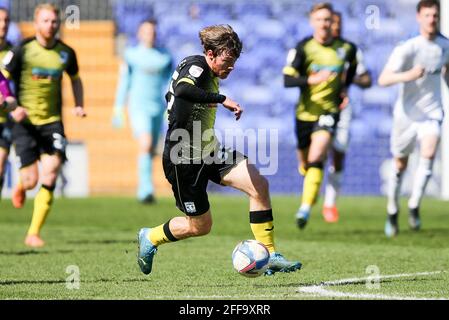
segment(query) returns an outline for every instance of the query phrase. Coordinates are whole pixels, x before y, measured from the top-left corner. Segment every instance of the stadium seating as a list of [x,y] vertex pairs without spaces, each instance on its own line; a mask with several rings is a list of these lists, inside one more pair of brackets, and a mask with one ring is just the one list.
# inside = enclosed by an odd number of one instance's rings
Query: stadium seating
[[[79,30],[73,30],[63,27],[61,31],[62,40],[76,50],[84,87],[85,101],[88,117],[81,120],[74,117],[70,111],[74,104],[70,83],[66,77],[63,82],[63,90],[64,118],[66,133],[71,141],[83,141],[87,146],[89,161],[89,188],[91,194],[122,194],[134,195],[137,179],[136,168],[137,148],[129,128],[122,130],[116,130],[111,127],[111,118],[117,82],[119,63],[119,57],[116,56],[114,38],[115,27],[112,21],[82,21]],[[165,194],[169,192],[168,187],[163,177],[160,161],[156,161],[155,170],[155,181],[159,191]],[[21,23],[22,34],[27,35],[33,35],[32,23]]]
[[[311,32],[308,19],[308,11],[315,0],[297,1],[292,0],[226,1],[211,0],[194,3],[178,0],[108,0],[108,5],[92,0],[92,11],[89,15],[106,16],[112,20],[92,22],[82,21],[82,28],[78,30],[62,30],[63,39],[77,50],[86,92],[86,105],[89,111],[89,119],[84,121],[74,120],[66,113],[68,135],[75,139],[84,140],[88,144],[91,162],[91,188],[94,193],[123,192],[134,190],[135,176],[135,146],[128,128],[125,133],[110,128],[110,113],[114,98],[119,60],[117,36],[126,38],[128,46],[135,44],[137,27],[142,20],[152,17],[157,19],[159,32],[158,42],[170,50],[176,63],[189,54],[202,54],[197,32],[207,24],[230,23],[245,42],[243,52],[228,80],[222,82],[222,90],[245,106],[245,115],[236,125],[231,113],[219,109],[218,129],[223,130],[230,127],[254,128],[258,126],[279,129],[279,170],[277,174],[268,177],[273,192],[296,192],[300,190],[300,179],[296,169],[297,164],[294,133],[294,110],[299,94],[298,89],[287,89],[283,87],[282,67],[285,63],[287,51]],[[397,90],[374,87],[364,91],[351,87],[351,102],[354,112],[354,120],[351,127],[352,141],[347,159],[343,192],[349,194],[380,194],[382,182],[379,172],[380,165],[389,157],[389,131],[391,127],[391,110]],[[410,25],[414,18],[414,0],[394,1],[374,0],[381,22],[377,28],[370,30],[367,20],[373,12],[368,10],[374,1],[365,0],[333,1],[337,10],[341,11],[344,20],[343,27],[344,36],[354,42],[363,50],[366,64],[375,82],[395,44],[414,31],[404,29],[403,25]],[[65,106],[74,105],[65,81]],[[21,27],[25,34],[29,33],[33,26],[22,22]],[[164,180],[159,172],[160,183],[164,185]],[[116,150],[127,150],[126,154]],[[223,188],[210,187],[214,190]]]

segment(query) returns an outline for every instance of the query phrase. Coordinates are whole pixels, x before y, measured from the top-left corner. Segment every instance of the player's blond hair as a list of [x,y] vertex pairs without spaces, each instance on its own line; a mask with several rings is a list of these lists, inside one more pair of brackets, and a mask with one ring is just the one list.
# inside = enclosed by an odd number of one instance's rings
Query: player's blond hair
[[208,50],[212,50],[214,56],[217,56],[224,52],[237,58],[239,57],[242,50],[242,43],[237,34],[230,25],[215,25],[203,28],[199,33],[199,35],[205,54]]
[[327,2],[320,2],[322,3],[318,3],[314,5],[313,5],[309,13],[309,15],[311,15],[317,11],[324,9],[328,9],[332,14],[334,11],[332,4]]
[[38,15],[41,10],[46,10],[53,11],[59,18],[60,12],[59,8],[55,5],[50,3],[44,3],[42,4],[37,5],[34,11],[34,17],[35,21]]

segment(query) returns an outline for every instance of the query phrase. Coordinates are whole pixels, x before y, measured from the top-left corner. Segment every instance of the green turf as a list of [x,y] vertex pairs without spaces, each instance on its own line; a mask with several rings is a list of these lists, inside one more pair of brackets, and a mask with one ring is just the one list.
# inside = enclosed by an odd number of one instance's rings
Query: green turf
[[[371,276],[366,267],[376,266],[382,275],[411,274],[422,272],[444,271],[442,273],[398,278],[388,278],[380,282],[380,288],[368,288],[365,282],[322,287],[333,292],[356,294],[353,299],[362,294],[377,295],[384,297],[449,298],[449,213],[447,203],[426,198],[422,204],[423,230],[417,233],[408,230],[406,213],[400,217],[401,234],[395,239],[386,239],[383,234],[385,198],[340,198],[341,221],[331,226],[323,221],[317,206],[305,230],[299,232],[294,223],[294,214],[299,200],[294,197],[273,197],[277,248],[288,258],[300,260],[304,266],[300,272],[250,279],[242,277],[233,270],[230,257],[234,247],[240,240],[252,238],[248,222],[248,201],[242,197],[210,196],[214,225],[210,235],[161,246],[155,259],[151,276],[141,274],[136,261],[136,234],[140,227],[161,224],[177,213],[172,198],[162,198],[153,206],[142,206],[132,198],[57,199],[42,235],[48,245],[40,250],[30,250],[23,245],[23,239],[31,216],[32,202],[28,202],[23,209],[15,210],[5,198],[0,205],[0,299],[329,299],[312,293],[297,292],[300,287],[316,285],[328,281]],[[73,265],[80,269],[80,288],[71,290],[67,288],[67,267]]]

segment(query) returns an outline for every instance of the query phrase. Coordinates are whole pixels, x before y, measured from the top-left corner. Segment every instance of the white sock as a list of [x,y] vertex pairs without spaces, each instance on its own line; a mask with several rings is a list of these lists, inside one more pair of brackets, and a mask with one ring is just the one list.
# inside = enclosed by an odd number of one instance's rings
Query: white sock
[[311,208],[311,206],[307,204],[302,204],[299,209],[301,211],[303,211],[310,212]]
[[393,169],[389,179],[387,195],[388,201],[387,206],[387,210],[388,214],[396,214],[399,210],[399,199],[404,172],[399,171],[393,162]]
[[340,190],[341,182],[342,172],[336,172],[334,167],[330,166],[328,170],[328,175],[325,190],[324,206],[327,207],[334,207],[336,204],[336,200]]
[[425,192],[426,186],[432,174],[433,159],[429,159],[420,157],[417,169],[416,170],[412,192],[408,204],[409,208],[415,209],[415,208],[419,207],[422,198]]

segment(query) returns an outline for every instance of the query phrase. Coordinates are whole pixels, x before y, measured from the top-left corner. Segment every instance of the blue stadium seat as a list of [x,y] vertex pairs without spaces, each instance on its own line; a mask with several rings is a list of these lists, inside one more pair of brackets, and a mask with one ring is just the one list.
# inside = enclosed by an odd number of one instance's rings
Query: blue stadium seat
[[236,14],[241,17],[250,16],[267,17],[271,16],[271,6],[269,2],[268,1],[266,2],[262,1],[254,2],[253,1],[249,2],[242,1],[240,2],[236,2],[234,7],[235,11]]
[[[118,30],[133,38],[139,21],[151,12],[159,21],[160,35],[173,55],[176,62],[188,55],[202,53],[197,32],[206,25],[221,23],[230,23],[244,42],[242,54],[229,78],[221,82],[222,92],[239,102],[246,109],[242,119],[236,123],[232,113],[220,107],[216,123],[217,129],[236,128],[277,128],[280,136],[279,151],[279,167],[283,169],[268,178],[273,192],[300,193],[302,180],[297,173],[296,140],[294,133],[294,112],[299,96],[299,88],[287,89],[283,87],[282,67],[284,66],[288,49],[295,47],[298,41],[313,33],[309,24],[308,13],[315,0],[277,2],[270,0],[250,1],[230,1],[222,2],[215,0],[194,3],[177,0],[152,1],[137,0],[133,1],[116,1],[118,5],[114,9]],[[391,129],[391,112],[397,93],[397,87],[381,88],[375,85],[366,91],[352,86],[350,94],[354,117],[351,127],[351,142],[348,154],[344,180],[343,193],[358,194],[379,194],[381,185],[379,167],[389,156],[389,137]],[[366,65],[371,72],[375,84],[395,44],[414,31],[403,26],[415,25],[415,4],[409,1],[367,0],[333,1],[335,8],[343,13],[343,36],[363,49]],[[369,5],[375,5],[380,15],[379,29],[369,31],[364,23],[371,13],[366,11]],[[231,190],[210,187],[215,190]]]
[[364,104],[371,105],[376,105],[381,104],[388,105],[392,105],[394,102],[396,94],[396,91],[394,87],[392,88],[388,87],[388,88],[378,86],[374,86],[365,90],[363,93],[362,103]]
[[125,1],[115,1],[113,4],[113,10],[118,33],[124,33],[132,37],[134,37],[138,27],[140,23],[146,19],[154,17],[154,14],[152,4],[144,1],[135,1],[131,2]]
[[255,85],[246,88],[242,95],[243,100],[242,103],[251,104],[255,104],[260,106],[267,105],[271,105],[275,101],[275,97],[271,91],[270,87],[257,85]]
[[268,19],[266,20],[260,20],[258,24],[257,23],[257,28],[254,29],[254,34],[258,36],[259,38],[278,39],[282,39],[282,38],[285,34],[285,29],[284,25],[281,21],[273,19]]

